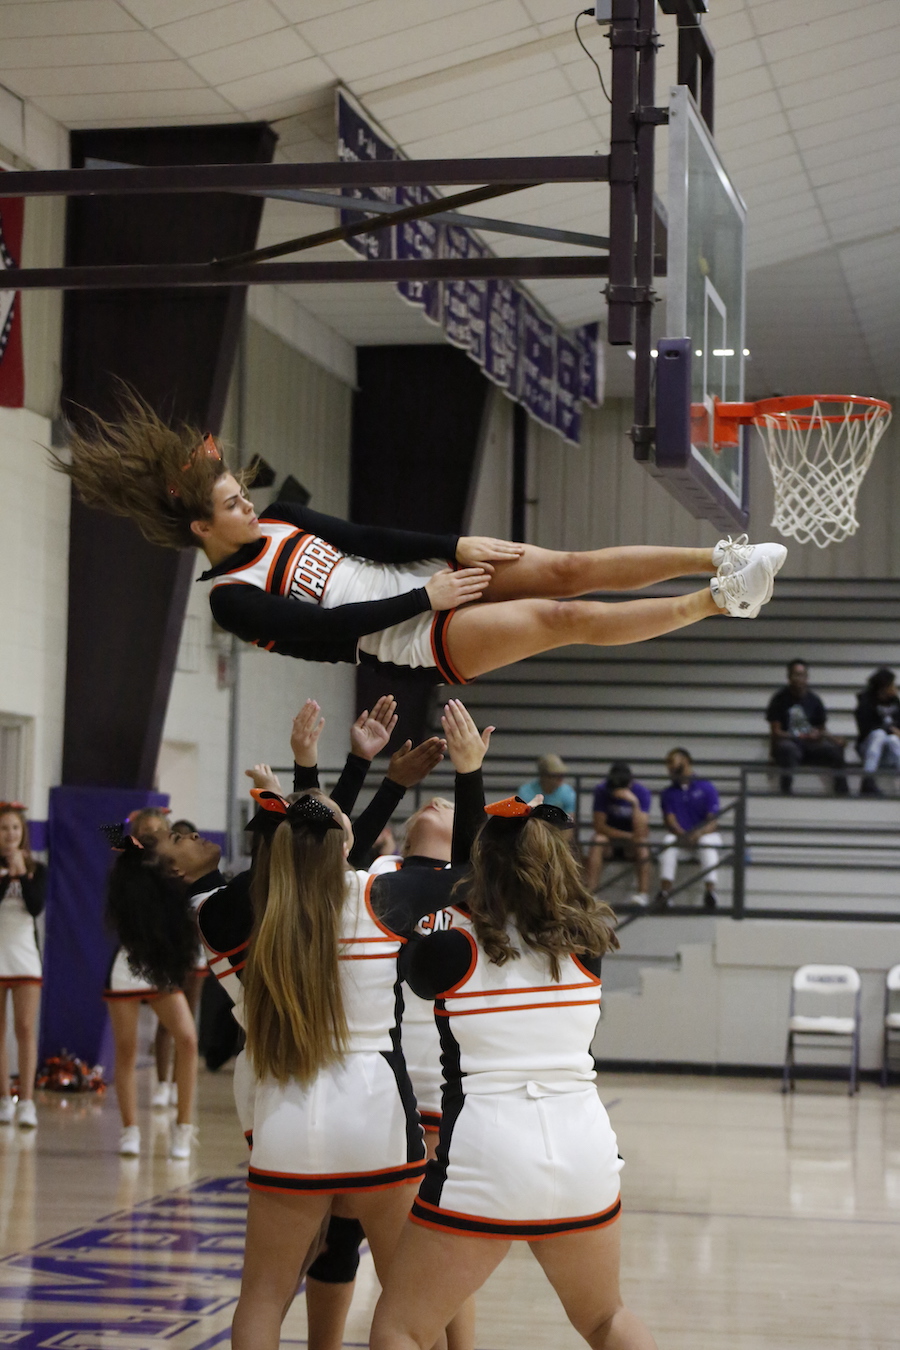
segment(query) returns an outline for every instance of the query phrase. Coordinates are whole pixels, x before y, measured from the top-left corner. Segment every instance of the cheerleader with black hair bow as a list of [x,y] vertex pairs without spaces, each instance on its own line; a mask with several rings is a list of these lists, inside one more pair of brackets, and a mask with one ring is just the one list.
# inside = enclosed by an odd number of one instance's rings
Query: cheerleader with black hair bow
[[257,853],[252,889],[238,880],[207,898],[198,916],[214,969],[219,959],[242,969],[242,1014],[248,1035],[247,1054],[254,1076],[250,1201],[242,1294],[235,1317],[233,1345],[261,1350],[278,1345],[281,1319],[293,1295],[302,1262],[336,1196],[340,1196],[363,1224],[382,1280],[423,1170],[425,1154],[414,1100],[399,1047],[397,961],[406,937],[425,910],[408,898],[390,922],[383,917],[393,877],[371,877],[346,866],[354,842],[348,818],[323,794],[310,791],[293,803],[258,789],[255,794],[275,830]]

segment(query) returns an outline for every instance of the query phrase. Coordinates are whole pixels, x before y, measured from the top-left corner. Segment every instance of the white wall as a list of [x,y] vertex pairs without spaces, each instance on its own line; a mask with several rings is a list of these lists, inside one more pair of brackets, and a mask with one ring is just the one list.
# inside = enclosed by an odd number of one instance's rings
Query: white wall
[[[67,625],[69,487],[66,479],[52,470],[45,447],[50,445],[50,420],[58,408],[61,298],[57,292],[32,292],[21,295],[25,381],[25,408],[0,410],[0,576],[2,580],[2,623],[0,627],[0,713],[32,719],[27,745],[28,762],[25,774],[31,816],[37,820],[47,819],[49,788],[59,782],[61,768]],[[0,161],[21,164],[27,152],[31,163],[58,168],[64,143],[60,129],[39,113],[32,117],[18,100],[0,90]],[[57,266],[63,258],[63,207],[57,199],[34,199],[26,202],[22,262],[24,266]]]
[[53,471],[43,447],[49,444],[49,421],[27,410],[0,409],[0,576],[2,580],[2,623],[0,627],[0,712],[33,718],[30,812],[35,819],[46,819],[49,788],[60,781],[66,653],[69,507],[68,480]]

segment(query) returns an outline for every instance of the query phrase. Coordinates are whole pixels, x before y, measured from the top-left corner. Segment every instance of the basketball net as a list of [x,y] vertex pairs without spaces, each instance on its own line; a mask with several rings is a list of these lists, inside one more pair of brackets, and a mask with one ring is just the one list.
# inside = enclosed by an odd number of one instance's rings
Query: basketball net
[[772,525],[784,536],[822,548],[852,536],[860,526],[855,512],[859,490],[876,448],[891,419],[891,406],[881,400],[856,396],[799,396],[761,400],[754,404],[717,404],[716,411],[717,429],[721,422],[724,434],[733,440],[736,422],[753,423],[762,435],[774,484],[775,507]]

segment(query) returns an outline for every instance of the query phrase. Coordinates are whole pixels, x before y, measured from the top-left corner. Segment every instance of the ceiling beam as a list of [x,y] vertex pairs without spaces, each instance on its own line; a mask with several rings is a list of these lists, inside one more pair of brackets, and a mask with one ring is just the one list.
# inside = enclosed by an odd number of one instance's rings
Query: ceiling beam
[[7,172],[3,177],[3,196],[79,195],[137,193],[193,193],[276,188],[313,187],[438,186],[493,183],[524,186],[533,184],[608,181],[609,157],[604,155],[578,156],[443,159],[241,165],[160,166],[113,169],[77,169]]
[[[223,269],[207,264],[167,264],[11,269],[5,272],[10,289],[127,289],[152,287],[241,286],[260,284],[283,285],[329,282],[392,282],[411,280],[586,278],[602,278],[608,276],[608,257],[604,256],[496,257],[460,259],[445,258],[408,260],[348,260],[252,264]],[[657,275],[665,273],[664,263],[657,258]]]

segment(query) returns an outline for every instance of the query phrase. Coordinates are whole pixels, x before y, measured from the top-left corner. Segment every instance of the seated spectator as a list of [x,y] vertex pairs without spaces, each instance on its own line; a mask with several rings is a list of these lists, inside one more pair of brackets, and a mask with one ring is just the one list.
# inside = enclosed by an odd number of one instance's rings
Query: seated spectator
[[[792,769],[802,765],[839,769],[844,767],[844,740],[828,734],[826,730],[827,715],[822,699],[810,689],[808,664],[796,658],[787,665],[788,683],[772,696],[765,715],[771,730],[771,755],[773,762],[781,768],[780,789],[783,794],[790,794],[793,789]],[[849,790],[846,777],[841,773],[832,776],[835,794],[846,795]]]
[[657,908],[666,908],[676,873],[677,863],[697,859],[705,876],[704,908],[711,910],[716,908],[717,867],[722,840],[717,827],[717,819],[720,808],[719,796],[713,782],[695,777],[692,758],[687,750],[677,747],[666,756],[666,768],[672,784],[661,793],[661,808],[667,831],[659,857],[660,887],[656,900]]
[[547,754],[539,758],[537,762],[538,777],[518,787],[518,795],[526,802],[541,793],[545,803],[559,807],[575,818],[577,807],[577,798],[574,788],[564,781],[569,769],[557,754]]
[[855,714],[858,728],[857,748],[865,771],[860,786],[860,795],[882,795],[874,776],[880,768],[900,771],[900,701],[893,671],[883,667],[876,670],[868,679],[866,687],[858,696]]
[[630,766],[623,762],[614,762],[610,767],[607,778],[595,787],[593,807],[594,834],[586,867],[586,887],[593,892],[598,888],[604,862],[613,859],[627,859],[634,862],[637,890],[631,897],[633,903],[644,906],[649,903],[649,850],[647,846],[649,831],[649,814],[652,798],[650,790],[634,779]]

